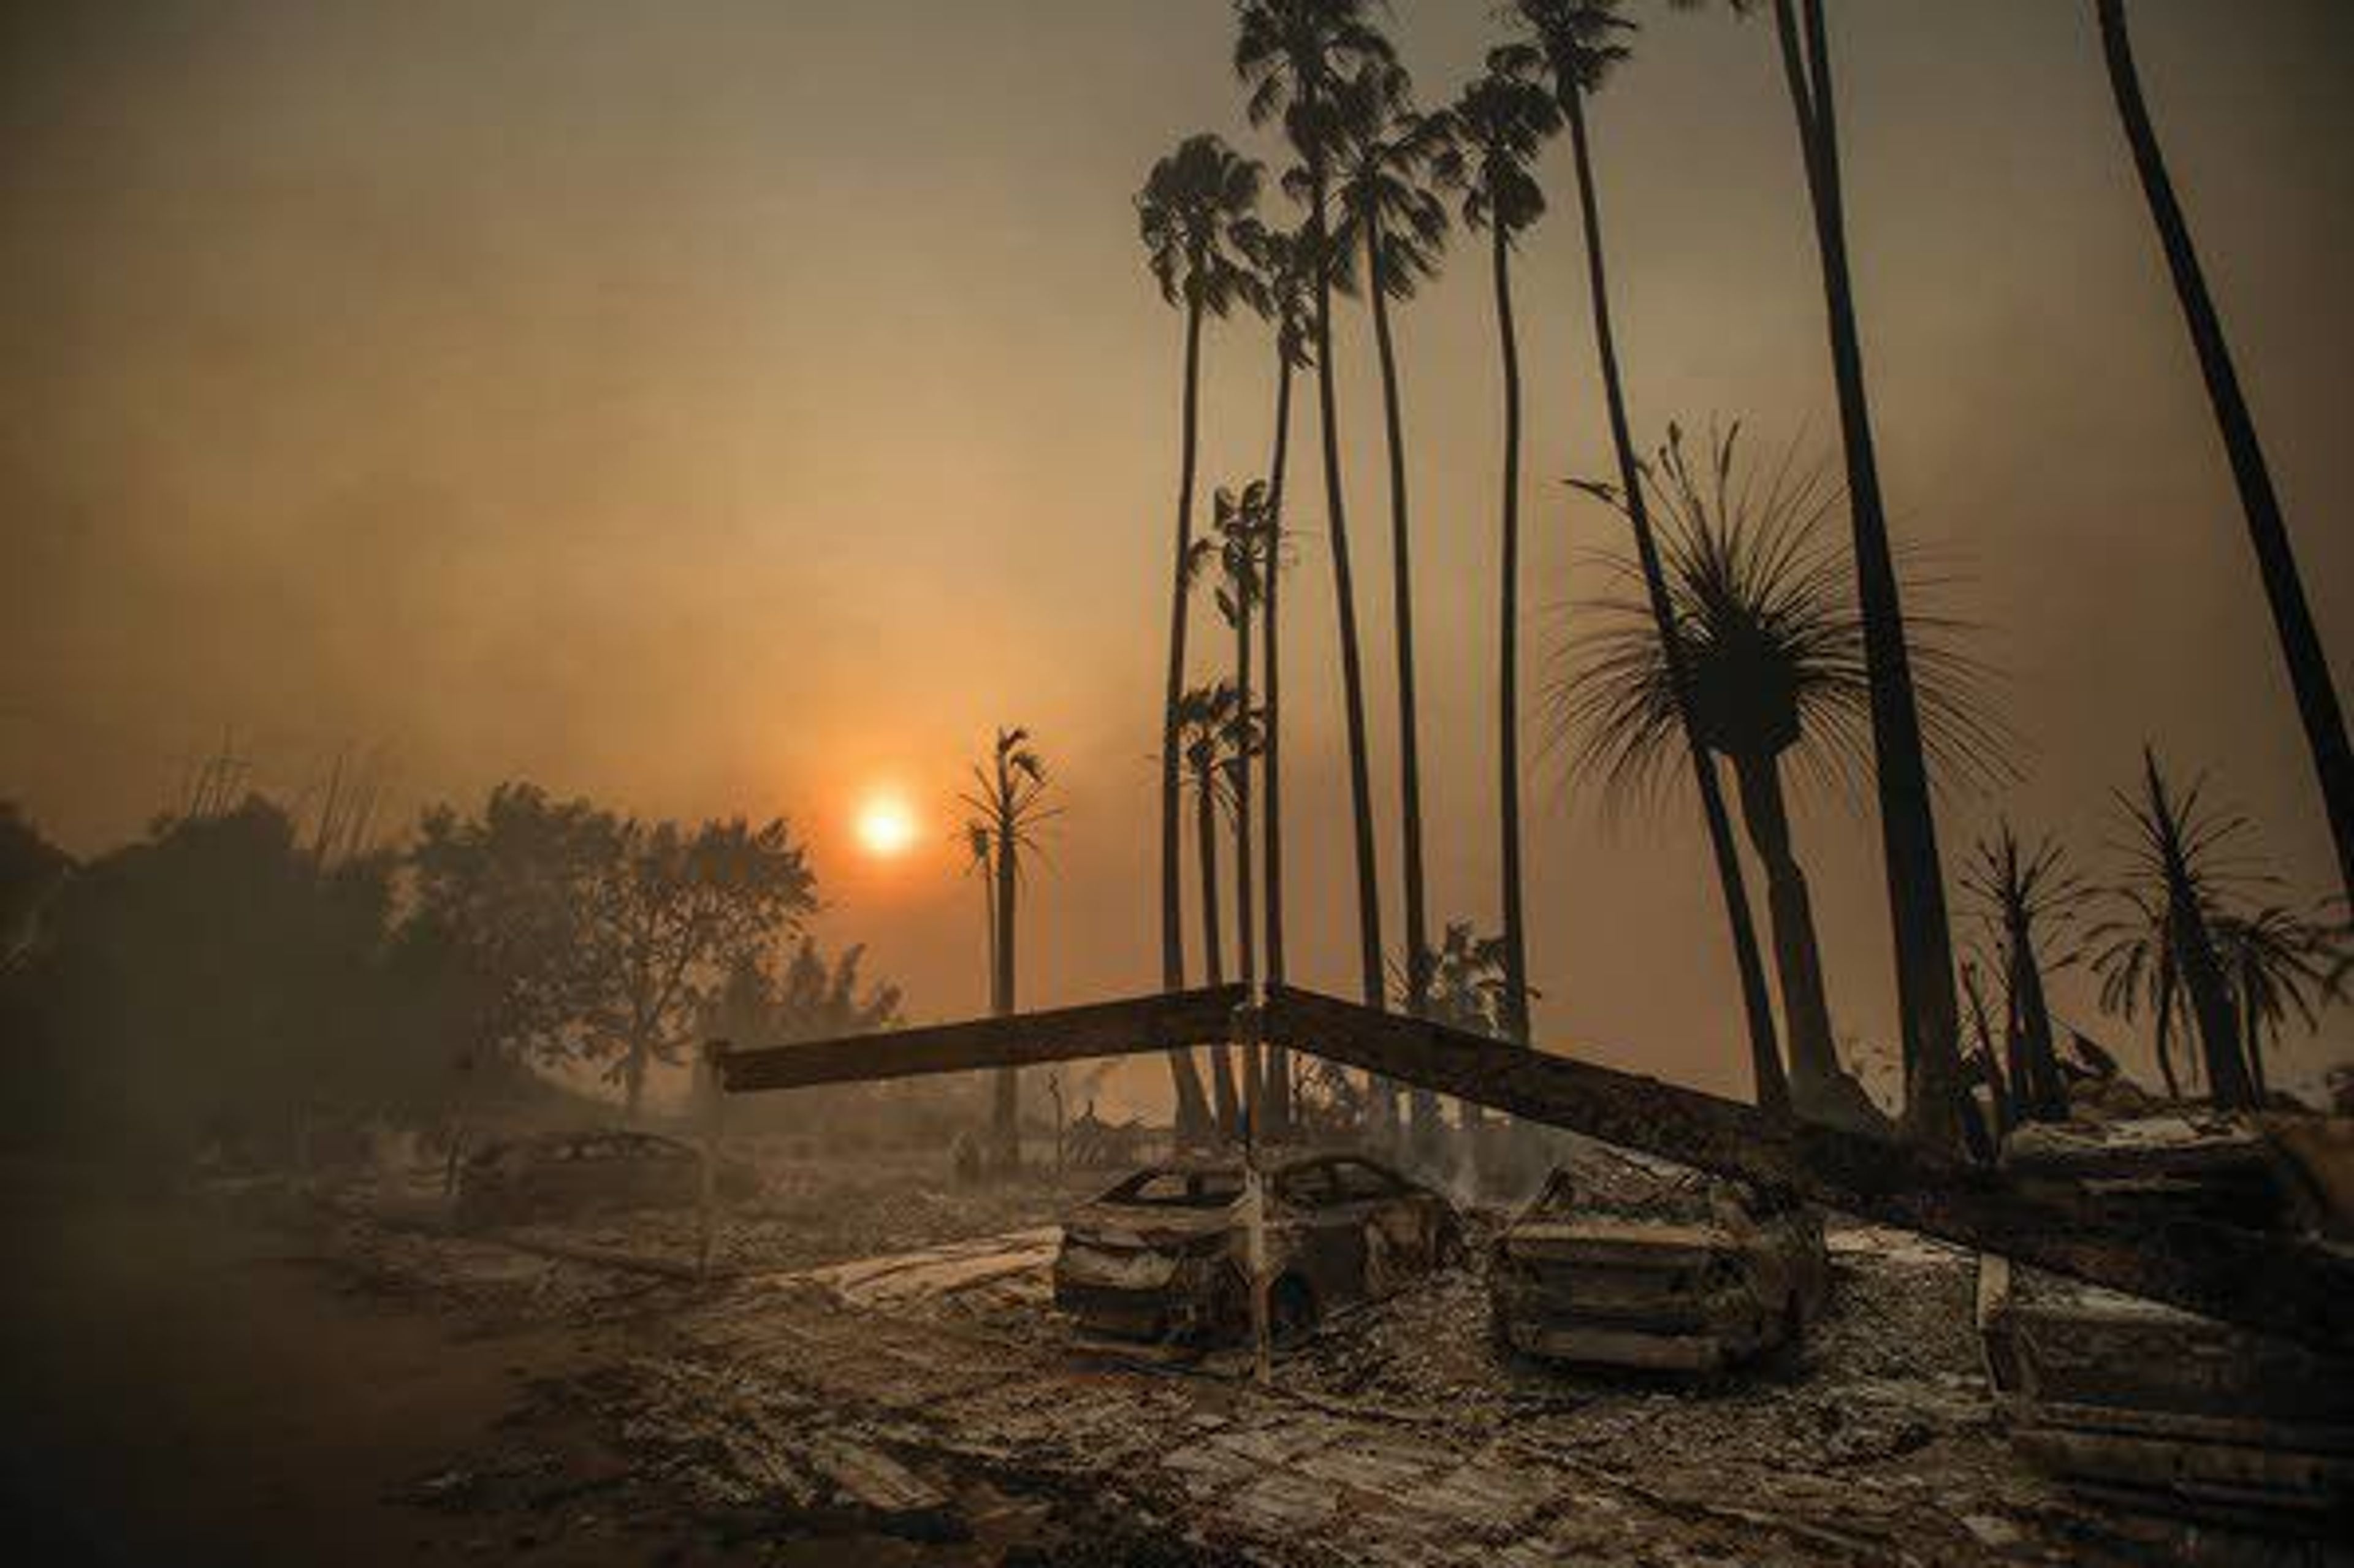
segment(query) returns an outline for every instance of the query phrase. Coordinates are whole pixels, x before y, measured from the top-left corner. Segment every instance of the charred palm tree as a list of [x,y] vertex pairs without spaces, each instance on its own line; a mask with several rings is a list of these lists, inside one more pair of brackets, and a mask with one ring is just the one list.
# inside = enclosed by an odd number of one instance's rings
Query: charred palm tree
[[[1017,900],[1025,856],[1036,847],[1034,832],[1060,810],[1044,803],[1049,786],[1044,759],[1032,747],[1025,728],[999,728],[988,760],[972,765],[973,788],[960,798],[989,836],[994,888],[992,1012],[1002,1017],[1016,1012]],[[1019,1168],[1019,1070],[1006,1067],[997,1074],[992,1109],[991,1136],[996,1167],[1008,1171]]]
[[2145,102],[2127,25],[2125,0],[2096,0],[2096,8],[2113,94],[2232,468],[2284,662],[2287,670],[2334,840],[2343,895],[2354,902],[2354,760],[2337,690],[2303,587],[2302,577],[2252,415],[2243,396],[2230,346]]
[[1527,79],[1492,69],[1466,89],[1447,115],[1447,138],[1431,171],[1441,186],[1460,192],[1460,211],[1467,229],[1487,232],[1503,388],[1504,418],[1500,507],[1500,567],[1498,678],[1500,873],[1502,927],[1496,951],[1503,979],[1503,1037],[1526,1045],[1531,1038],[1522,867],[1518,647],[1522,418],[1522,379],[1511,281],[1511,259],[1520,236],[1536,223],[1546,209],[1543,190],[1532,172],[1544,143],[1563,125],[1559,107],[1551,95]]
[[1772,1005],[1720,779],[1699,732],[1689,699],[1684,653],[1632,438],[1610,309],[1606,262],[1585,102],[1628,52],[1622,37],[1633,26],[1602,0],[1519,0],[1515,8],[1532,41],[1506,46],[1491,54],[1491,66],[1509,74],[1544,76],[1568,123],[1585,242],[1589,299],[1619,484],[1584,487],[1623,511],[1632,529],[1647,597],[1668,668],[1700,797],[1728,920],[1743,1000],[1757,1104],[1775,1114],[1788,1110],[1788,1095],[1772,1019]]
[[[1806,1115],[1872,1128],[1879,1115],[1838,1062],[1808,884],[1793,846],[1784,763],[1794,757],[1838,782],[1853,779],[1868,763],[1861,738],[1870,710],[1862,623],[1845,588],[1845,564],[1826,526],[1840,499],[1819,469],[1800,462],[1795,444],[1757,470],[1740,461],[1738,426],[1713,440],[1703,469],[1696,467],[1677,427],[1646,474],[1657,514],[1692,718],[1702,745],[1733,765],[1750,840],[1766,874],[1795,1107]],[[1641,794],[1667,776],[1680,736],[1674,682],[1657,629],[1639,597],[1624,594],[1592,606],[1594,629],[1570,644],[1575,663],[1558,689],[1561,722],[1584,764],[1617,792]],[[1935,673],[1926,698],[1935,741],[1964,768],[1996,751],[1991,728],[1972,699],[1978,669],[1949,640],[1932,640],[1915,655],[1924,673]],[[1618,562],[1622,580],[1639,586],[1639,568]]]
[[[1184,985],[1176,714],[1183,683],[1187,630],[1185,574],[1193,543],[1192,521],[1196,471],[1201,330],[1205,316],[1225,316],[1235,302],[1256,303],[1258,281],[1239,245],[1257,203],[1263,170],[1214,135],[1197,133],[1155,164],[1137,199],[1140,230],[1153,277],[1166,301],[1184,311],[1184,337],[1180,467],[1163,728],[1161,789],[1161,924],[1163,987],[1172,991]],[[1202,1114],[1198,1081],[1192,1081],[1186,1057],[1172,1052],[1180,1137],[1196,1129]]]
[[2317,1027],[2323,1009],[2342,998],[2350,959],[2347,935],[2319,915],[2271,903],[2224,915],[2215,922],[2216,945],[2235,994],[2252,1089],[2259,1105],[2266,1102],[2270,1092],[2265,1062],[2265,1040],[2277,1047],[2281,1029],[2292,1013],[2307,1031]]
[[[1220,813],[1233,807],[1230,763],[1239,708],[1237,690],[1229,680],[1188,689],[1180,698],[1178,738],[1184,775],[1194,797],[1206,984],[1215,987],[1225,983],[1222,899],[1218,846]],[[1211,1047],[1213,1105],[1219,1136],[1231,1139],[1237,1132],[1240,1103],[1230,1047],[1223,1044]]]
[[1974,898],[1998,953],[2007,1001],[2005,1062],[2009,1078],[2009,1100],[2019,1120],[2064,1120],[2069,1109],[2045,986],[2045,974],[2073,961],[2073,950],[2057,945],[2089,895],[2084,884],[2068,868],[2061,845],[2048,839],[2027,850],[2007,821],[1989,838],[1979,840],[1961,885]]
[[1248,117],[1255,126],[1278,119],[1300,161],[1308,216],[1306,244],[1314,264],[1314,337],[1327,517],[1333,565],[1352,810],[1362,992],[1365,1005],[1380,1007],[1384,1000],[1378,867],[1373,824],[1361,658],[1341,460],[1331,328],[1332,249],[1328,221],[1336,129],[1332,109],[1339,87],[1368,66],[1394,63],[1394,49],[1373,22],[1370,0],[1238,0],[1235,68],[1248,91]]
[[1352,293],[1361,281],[1370,303],[1382,388],[1392,526],[1393,592],[1399,716],[1401,854],[1407,980],[1404,1001],[1408,1012],[1420,1014],[1427,983],[1429,955],[1423,844],[1409,486],[1401,384],[1395,346],[1393,305],[1412,300],[1422,281],[1436,275],[1448,227],[1446,207],[1430,187],[1430,168],[1446,142],[1446,122],[1414,111],[1406,73],[1395,65],[1370,65],[1341,86],[1335,99],[1337,223],[1333,234],[1336,284]]
[[[2139,793],[2117,792],[2116,800],[2129,834],[2121,847],[2127,868],[2109,896],[2122,913],[2094,930],[2100,946],[2094,967],[2107,976],[2138,974],[2170,1003],[2178,991],[2197,1030],[2211,1097],[2224,1108],[2247,1108],[2254,1104],[2254,1091],[2242,1051],[2239,1020],[2215,934],[2228,895],[2250,878],[2246,864],[2235,855],[2233,842],[2249,826],[2243,815],[2210,809],[2203,800],[2203,779],[2179,792],[2168,785],[2153,751],[2146,749]],[[2134,988],[2121,987],[2119,995],[2130,998]]]

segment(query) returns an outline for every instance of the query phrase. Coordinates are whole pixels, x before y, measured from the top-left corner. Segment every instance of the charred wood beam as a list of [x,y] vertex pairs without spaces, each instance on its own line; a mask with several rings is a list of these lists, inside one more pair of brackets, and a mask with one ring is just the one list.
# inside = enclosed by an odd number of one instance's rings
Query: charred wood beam
[[1002,1067],[1022,1067],[1081,1058],[1135,1054],[1227,1040],[1235,1027],[1235,1013],[1250,1000],[1247,988],[1233,984],[960,1022],[890,1031],[823,1042],[722,1051],[716,1057],[722,1086],[730,1094]]
[[1828,1207],[2334,1351],[2354,1350],[2354,1255],[2320,1242],[2194,1220],[2137,1221],[2105,1211],[2090,1198],[2026,1193],[2000,1171],[1955,1163],[1918,1149],[1812,1123],[1776,1120],[1748,1105],[1536,1050],[1500,1048],[1494,1040],[1310,992],[1270,987],[1263,1023],[1267,1039],[1391,1078],[1723,1175],[1785,1187]]

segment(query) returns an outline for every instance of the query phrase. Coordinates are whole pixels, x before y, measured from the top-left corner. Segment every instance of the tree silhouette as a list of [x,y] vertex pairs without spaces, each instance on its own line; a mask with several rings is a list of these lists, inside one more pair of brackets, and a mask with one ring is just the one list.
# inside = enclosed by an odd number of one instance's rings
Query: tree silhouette
[[1632,529],[1647,593],[1680,711],[1727,916],[1743,1001],[1755,1096],[1759,1106],[1776,1114],[1788,1110],[1788,1093],[1776,1037],[1771,1001],[1719,778],[1695,725],[1684,668],[1684,655],[1629,425],[1609,301],[1606,259],[1585,107],[1586,98],[1628,54],[1621,37],[1633,26],[1602,0],[1517,0],[1514,11],[1529,37],[1492,52],[1490,65],[1503,73],[1547,79],[1569,127],[1585,243],[1589,300],[1619,483],[1583,487],[1624,513]]
[[2306,1030],[2317,1028],[2324,1007],[2343,999],[2350,953],[2345,931],[2318,916],[2273,902],[2224,915],[2215,922],[2214,934],[2220,958],[2233,988],[2253,1093],[2260,1105],[2268,1102],[2270,1092],[2265,1056],[2265,1041],[2277,1047],[2281,1029],[2293,1013]]
[[[1238,694],[1234,683],[1225,680],[1191,688],[1181,696],[1179,732],[1184,771],[1195,805],[1206,983],[1220,986],[1225,979],[1218,846],[1221,811],[1235,807],[1233,762],[1237,757]],[[1220,1136],[1232,1139],[1238,1129],[1239,1100],[1230,1045],[1220,1044],[1211,1048],[1213,1104]]]
[[2106,64],[2115,103],[2231,464],[2284,662],[2286,666],[2333,836],[2343,896],[2354,903],[2354,766],[2338,695],[2305,593],[2302,577],[2255,427],[2242,391],[2230,347],[2147,108],[2133,53],[2124,0],[2094,0]]
[[1378,864],[1373,827],[1361,654],[1342,478],[1331,328],[1332,249],[1328,223],[1332,157],[1338,134],[1332,108],[1341,85],[1368,67],[1394,63],[1394,50],[1369,18],[1373,7],[1365,0],[1237,0],[1234,67],[1247,90],[1247,116],[1254,126],[1279,119],[1302,164],[1301,177],[1308,214],[1306,246],[1314,262],[1314,355],[1318,379],[1323,474],[1333,567],[1353,824],[1362,997],[1366,1005],[1379,1008],[1385,1001]]
[[1525,1045],[1531,1040],[1523,890],[1520,745],[1519,640],[1520,511],[1522,387],[1511,281],[1511,258],[1520,237],[1545,212],[1545,197],[1533,170],[1545,141],[1562,127],[1562,113],[1551,96],[1527,79],[1493,69],[1468,86],[1447,114],[1446,141],[1431,168],[1439,185],[1458,192],[1465,228],[1488,233],[1504,397],[1504,427],[1500,492],[1500,546],[1498,683],[1500,874],[1502,927],[1496,950],[1503,979],[1503,1037]]
[[2045,987],[2046,973],[2073,962],[2073,950],[2058,945],[2089,895],[2089,889],[2068,867],[2061,845],[2048,838],[2029,850],[2007,820],[1989,837],[1979,839],[1961,880],[1992,940],[2006,998],[2003,1069],[2008,1075],[2008,1101],[2017,1120],[2065,1120],[2069,1107]]
[[[989,758],[971,766],[972,788],[959,798],[985,828],[990,840],[995,899],[991,1012],[1000,1017],[1017,1011],[1017,899],[1026,857],[1036,851],[1035,832],[1060,810],[1044,803],[1049,788],[1045,766],[1024,727],[999,727]],[[1019,1069],[1002,1068],[995,1079],[991,1133],[996,1164],[1000,1170],[1015,1170],[1019,1164]]]

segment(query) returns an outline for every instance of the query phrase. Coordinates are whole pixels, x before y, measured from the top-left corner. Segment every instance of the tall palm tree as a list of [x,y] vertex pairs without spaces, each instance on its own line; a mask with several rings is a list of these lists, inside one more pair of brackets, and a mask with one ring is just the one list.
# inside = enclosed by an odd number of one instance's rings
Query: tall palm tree
[[1441,186],[1460,192],[1462,217],[1468,230],[1488,232],[1504,396],[1504,427],[1500,493],[1500,577],[1498,677],[1500,872],[1502,927],[1495,950],[1502,972],[1501,1035],[1524,1045],[1531,1038],[1522,850],[1518,632],[1519,625],[1520,500],[1522,388],[1511,281],[1511,257],[1520,236],[1543,215],[1546,198],[1532,171],[1544,142],[1562,128],[1560,109],[1549,94],[1527,79],[1492,69],[1467,87],[1447,115],[1448,139],[1431,172]]
[[[1235,864],[1238,979],[1246,988],[1256,988],[1258,977],[1252,834],[1252,770],[1265,752],[1265,713],[1253,707],[1253,630],[1265,586],[1272,575],[1276,531],[1270,486],[1254,479],[1237,492],[1220,487],[1214,500],[1214,537],[1197,543],[1197,556],[1214,560],[1217,576],[1214,598],[1219,612],[1235,634],[1234,703],[1229,721],[1231,741],[1225,765],[1233,821]],[[1267,1098],[1260,1052],[1254,1047],[1242,1067],[1252,1082],[1246,1102],[1265,1117]]]
[[[1271,323],[1278,367],[1273,443],[1267,493],[1266,536],[1260,588],[1266,669],[1262,704],[1264,805],[1262,809],[1266,976],[1272,985],[1286,980],[1280,730],[1280,639],[1279,592],[1285,540],[1284,505],[1294,372],[1312,363],[1315,290],[1312,258],[1305,233],[1260,228],[1254,234],[1254,259],[1260,271],[1262,304]],[[1290,1120],[1288,1051],[1272,1044],[1266,1048],[1265,1078],[1260,1102],[1264,1130],[1271,1139],[1287,1136]]]
[[1529,39],[1494,50],[1490,62],[1496,70],[1546,79],[1569,127],[1585,245],[1589,301],[1619,483],[1583,487],[1623,511],[1633,531],[1648,599],[1675,694],[1726,911],[1744,1004],[1755,1096],[1760,1106],[1777,1115],[1788,1109],[1788,1096],[1752,914],[1718,775],[1697,728],[1689,695],[1681,639],[1650,518],[1630,428],[1610,308],[1606,261],[1585,101],[1629,54],[1623,38],[1634,25],[1617,14],[1617,0],[1517,0],[1514,10]]
[[[1223,985],[1225,977],[1218,845],[1220,811],[1232,809],[1232,771],[1228,766],[1235,744],[1239,696],[1232,681],[1192,687],[1181,695],[1178,737],[1184,773],[1194,795],[1206,983]],[[1213,1103],[1220,1136],[1231,1139],[1237,1130],[1238,1098],[1230,1046],[1222,1043],[1211,1048]]]
[[[1961,1145],[1960,1032],[1950,924],[1940,863],[1925,735],[1879,472],[1848,252],[1834,83],[1825,0],[1772,0],[1783,73],[1793,113],[1815,230],[1845,459],[1858,597],[1865,626],[1874,770],[1896,959],[1908,1128],[1920,1141],[1951,1151]],[[1760,0],[1727,0],[1735,14],[1755,10]],[[1685,9],[1707,0],[1676,0]]]
[[1214,134],[1190,135],[1153,166],[1135,202],[1150,269],[1165,300],[1185,313],[1181,453],[1162,747],[1161,902],[1163,986],[1173,991],[1184,985],[1179,846],[1176,707],[1183,684],[1187,625],[1184,578],[1193,541],[1192,524],[1198,443],[1198,402],[1201,329],[1205,316],[1224,317],[1236,302],[1256,302],[1257,281],[1240,247],[1240,230],[1252,220],[1264,175],[1260,165],[1237,154]]
[[2300,572],[2255,427],[2242,392],[2230,347],[2145,102],[2131,45],[2124,0],[2096,0],[2095,5],[2113,94],[2230,461],[2284,661],[2288,672],[2337,850],[2341,889],[2354,902],[2354,760],[2336,686],[2306,596]]
[[1421,281],[1435,276],[1447,229],[1447,209],[1429,186],[1429,169],[1446,142],[1445,121],[1414,111],[1406,73],[1394,64],[1372,64],[1341,85],[1334,99],[1337,222],[1333,231],[1335,283],[1354,292],[1360,255],[1374,332],[1384,408],[1391,511],[1399,724],[1400,795],[1407,1012],[1420,1014],[1426,991],[1429,962],[1423,844],[1411,554],[1411,514],[1403,410],[1391,303],[1412,299]]
[[2203,780],[2180,792],[2169,786],[2152,750],[2146,748],[2139,793],[2117,792],[2116,800],[2128,830],[2126,873],[2109,895],[2123,913],[2095,927],[2092,937],[2102,943],[2094,967],[2111,980],[2110,993],[2130,999],[2134,991],[2118,977],[2146,975],[2169,1003],[2178,991],[2198,1032],[2211,1095],[2219,1106],[2238,1109],[2254,1105],[2253,1086],[2242,1053],[2240,1022],[2215,933],[2228,895],[2248,877],[2244,863],[2232,856],[2232,842],[2248,827],[2244,816],[2210,810],[2202,800]]
[[1999,954],[2007,1002],[2006,1051],[2009,1101],[2019,1120],[2062,1120],[2068,1115],[2068,1102],[2045,986],[2046,973],[2073,962],[2073,952],[2055,944],[2089,895],[2084,883],[2069,869],[2061,845],[2048,838],[2029,850],[2007,820],[1989,837],[1979,840],[1961,885],[1975,899]]
[[[992,1012],[1003,1017],[1016,1012],[1017,899],[1024,854],[1036,847],[1034,832],[1060,810],[1044,803],[1049,788],[1045,766],[1024,727],[999,727],[988,760],[972,765],[973,788],[960,797],[989,836],[994,883]],[[991,1133],[998,1167],[1008,1171],[1019,1166],[1019,1070],[1006,1067],[996,1075]]]
[[1391,42],[1372,24],[1370,0],[1237,0],[1235,69],[1248,90],[1248,117],[1255,126],[1279,118],[1302,165],[1308,217],[1306,242],[1314,264],[1314,355],[1317,370],[1324,482],[1334,576],[1352,810],[1362,992],[1366,1006],[1382,1007],[1384,994],[1378,874],[1364,713],[1363,676],[1342,481],[1331,322],[1332,274],[1328,220],[1334,138],[1332,105],[1340,86],[1367,66],[1395,62]]
[[[1865,765],[1861,736],[1869,716],[1863,627],[1846,589],[1845,563],[1824,528],[1840,498],[1819,470],[1798,461],[1797,444],[1754,469],[1739,458],[1739,425],[1715,438],[1703,467],[1697,466],[1674,425],[1643,478],[1662,524],[1659,536],[1684,661],[1683,678],[1697,736],[1706,749],[1732,763],[1750,839],[1765,872],[1795,1105],[1804,1115],[1877,1130],[1883,1122],[1838,1060],[1808,884],[1795,850],[1783,770],[1793,757],[1838,780],[1851,778]],[[1570,645],[1582,657],[1558,688],[1560,716],[1585,765],[1617,789],[1640,793],[1665,775],[1681,736],[1674,681],[1654,622],[1639,596],[1599,600],[1589,630]],[[1995,751],[1992,726],[1972,701],[1977,666],[1956,648],[1938,641],[1920,650],[1934,743],[1963,765]],[[1639,581],[1639,571],[1620,564],[1622,577]]]

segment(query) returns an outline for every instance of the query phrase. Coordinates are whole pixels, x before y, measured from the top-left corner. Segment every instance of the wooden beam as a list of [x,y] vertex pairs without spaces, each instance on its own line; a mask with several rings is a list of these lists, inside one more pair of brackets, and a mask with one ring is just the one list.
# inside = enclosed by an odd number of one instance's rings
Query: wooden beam
[[1074,1059],[1140,1054],[1227,1040],[1235,1027],[1235,1012],[1250,1000],[1247,988],[1235,984],[948,1024],[925,1026],[813,1043],[723,1051],[716,1058],[722,1086],[731,1094],[1000,1067],[1022,1067]]
[[1999,1171],[1957,1164],[1915,1148],[1810,1123],[1777,1121],[1748,1105],[1536,1050],[1503,1048],[1491,1039],[1299,990],[1269,987],[1263,1028],[1268,1040],[1415,1086],[1724,1175],[1784,1186],[1826,1206],[2333,1351],[2354,1351],[2354,1253],[2315,1241],[2191,1220],[2133,1223],[2088,1201],[2027,1195]]

